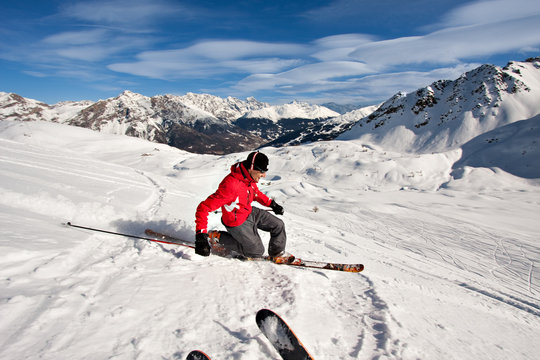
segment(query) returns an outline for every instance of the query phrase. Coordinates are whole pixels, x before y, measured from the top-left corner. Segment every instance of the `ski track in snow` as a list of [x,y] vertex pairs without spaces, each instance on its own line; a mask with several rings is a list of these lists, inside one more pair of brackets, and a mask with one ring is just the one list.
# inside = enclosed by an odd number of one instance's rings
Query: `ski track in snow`
[[[98,152],[91,147],[81,152],[35,143],[34,134],[23,142],[0,139],[2,178],[0,208],[0,220],[5,236],[0,242],[0,335],[0,358],[13,359],[183,359],[195,347],[218,359],[276,359],[280,357],[257,328],[254,315],[260,308],[269,308],[283,316],[315,359],[415,359],[420,358],[475,359],[487,354],[492,359],[504,359],[509,352],[522,359],[533,359],[540,349],[533,341],[540,333],[540,281],[537,270],[540,248],[527,220],[521,229],[490,221],[491,207],[501,213],[511,201],[478,194],[474,201],[446,190],[443,195],[432,192],[365,191],[383,186],[379,179],[358,186],[347,177],[336,177],[335,184],[317,178],[334,151],[345,144],[268,150],[278,169],[282,165],[281,158],[303,156],[312,160],[304,169],[285,169],[261,184],[261,188],[284,205],[289,251],[304,259],[364,263],[367,269],[360,274],[301,269],[261,262],[246,262],[216,257],[202,258],[183,248],[64,227],[60,223],[67,220],[142,235],[146,226],[186,238],[192,236],[195,205],[213,191],[232,163],[243,156],[208,157],[208,166],[201,165],[201,158],[172,150],[145,156],[154,145],[130,140],[128,150],[119,153],[114,142]],[[530,209],[537,210],[538,192],[531,192],[532,202],[522,201],[519,192],[508,194],[519,201],[516,209],[526,219]],[[342,150],[344,154],[360,157],[357,162],[380,155]],[[219,215],[211,215],[210,225],[219,227]],[[482,217],[470,219],[463,211]]]

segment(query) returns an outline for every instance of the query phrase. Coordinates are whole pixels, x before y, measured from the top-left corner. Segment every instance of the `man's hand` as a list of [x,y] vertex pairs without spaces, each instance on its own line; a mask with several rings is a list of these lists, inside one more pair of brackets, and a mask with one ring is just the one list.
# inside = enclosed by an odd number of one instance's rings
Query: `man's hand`
[[272,200],[272,202],[270,206],[274,212],[274,213],[278,215],[282,215],[284,214],[284,210],[283,207],[276,203],[275,200]]
[[209,256],[210,254],[210,245],[208,241],[208,234],[206,233],[197,233],[196,235],[195,248],[195,253],[202,256]]

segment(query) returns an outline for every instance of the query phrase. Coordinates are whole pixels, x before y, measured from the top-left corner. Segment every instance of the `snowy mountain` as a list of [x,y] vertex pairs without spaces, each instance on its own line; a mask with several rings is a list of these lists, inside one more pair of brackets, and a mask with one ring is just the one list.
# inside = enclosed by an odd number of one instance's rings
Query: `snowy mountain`
[[255,148],[264,143],[264,139],[260,139],[225,121],[219,119],[210,113],[182,102],[180,97],[168,95],[149,97],[126,91],[118,97],[97,102],[83,110],[67,123],[112,134],[122,134],[141,138],[160,143],[165,143],[178,148],[198,153],[206,153],[221,154],[240,151]]
[[151,98],[138,94],[127,91],[115,98],[99,101],[86,108],[81,111],[74,117],[68,120],[68,124],[87,128],[111,134],[134,136],[158,142],[165,142],[165,137],[162,135],[163,131],[159,122],[154,119],[154,111]]
[[[508,124],[471,140],[461,148],[441,153],[411,154],[394,152],[360,140],[318,142],[292,147],[262,149],[270,158],[270,171],[259,185],[261,190],[284,206],[288,251],[304,259],[365,264],[365,270],[359,274],[305,270],[263,262],[244,262],[234,259],[197,256],[191,249],[61,226],[66,222],[141,236],[147,228],[194,240],[194,213],[198,203],[215,190],[233,163],[246,157],[247,152],[219,156],[195,154],[133,137],[113,135],[49,121],[0,121],[0,229],[0,317],[0,359],[184,359],[192,349],[201,349],[216,359],[279,359],[279,355],[260,332],[255,322],[256,311],[268,307],[284,317],[315,359],[464,359],[507,359],[536,360],[540,351],[540,245],[538,240],[540,204],[538,117]],[[219,214],[210,214],[210,227],[223,230]],[[137,97],[131,100],[149,106],[147,99]],[[267,248],[268,236],[262,235]]]
[[92,101],[68,102],[63,102],[53,105],[49,105],[36,100],[25,98],[19,95],[11,93],[0,92],[0,120],[10,120],[33,121],[37,120],[50,121],[64,123],[73,117],[79,112],[92,104]]
[[340,115],[337,113],[324,107],[317,105],[312,105],[307,103],[294,101],[294,102],[287,104],[267,107],[245,113],[242,117],[238,118],[235,122],[238,126],[268,140],[271,144],[275,144],[279,143],[281,138],[287,138],[301,130],[305,129],[325,121],[325,120]]
[[178,100],[185,104],[190,105],[195,108],[201,109],[211,114],[217,118],[231,123],[248,112],[258,110],[270,106],[269,104],[257,101],[254,97],[248,97],[245,101],[232,97],[222,98],[208,94],[197,94],[189,92],[186,95],[180,96]]
[[351,129],[358,121],[374,112],[380,105],[373,105],[353,110],[347,113],[321,121],[307,123],[302,127],[299,128],[279,137],[275,140],[267,144],[271,146],[279,146],[296,145],[309,142],[333,140],[341,134]]
[[199,94],[189,93],[183,96],[163,95],[148,97],[125,90],[120,96],[92,103],[88,101],[60,103],[52,106],[14,94],[0,93],[0,120],[14,119],[19,120],[41,120],[65,123],[111,134],[121,134],[141,138],[160,143],[165,143],[181,149],[198,153],[221,154],[253,149],[298,129],[313,125],[338,114],[330,110],[316,105],[295,102],[281,106],[270,106],[251,97],[245,101],[231,97],[225,99],[207,94]]
[[276,123],[283,120],[290,119],[326,119],[340,115],[339,114],[322,106],[309,104],[304,102],[299,102],[295,101],[288,104],[274,106],[270,106],[247,112],[241,117],[251,119],[264,119]]
[[359,120],[353,128],[339,137],[339,139],[363,139],[397,151],[426,152],[438,152],[457,148],[479,135],[516,121],[529,119],[540,113],[540,58],[533,58],[523,62],[511,62],[504,69],[491,65],[485,65],[464,74],[455,81],[439,81],[409,94],[399,93],[384,103],[372,114]]
[[[125,90],[120,96],[92,103],[88,101],[60,103],[52,106],[14,94],[0,93],[0,120],[12,119],[25,121],[36,120],[59,122],[111,134],[132,136],[160,143],[165,143],[178,148],[198,153],[206,153],[221,154],[253,149],[265,143],[267,141],[232,124],[229,119],[220,119],[210,112],[195,106],[193,100],[198,98],[193,94],[187,94],[186,98],[170,95],[148,97]],[[212,97],[201,95],[210,102],[204,107],[222,115],[228,113],[234,109],[251,109],[257,107],[256,101],[251,100],[243,105],[241,100],[229,98],[222,102],[222,107],[212,107],[217,101]]]

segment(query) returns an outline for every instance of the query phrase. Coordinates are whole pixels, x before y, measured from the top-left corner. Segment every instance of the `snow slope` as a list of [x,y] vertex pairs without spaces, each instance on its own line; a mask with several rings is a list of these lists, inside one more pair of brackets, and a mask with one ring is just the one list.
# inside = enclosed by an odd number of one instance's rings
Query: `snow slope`
[[[223,156],[197,155],[135,138],[109,135],[55,123],[1,121],[0,126],[0,224],[4,235],[0,240],[0,359],[184,359],[191,349],[200,348],[216,359],[276,359],[280,357],[260,333],[254,321],[257,309],[272,308],[286,320],[316,359],[536,359],[540,350],[540,303],[539,246],[540,180],[516,176],[501,169],[480,167],[474,156],[455,165],[467,148],[436,154],[399,154],[357,141],[332,141],[287,148],[264,148],[270,159],[270,171],[259,187],[284,206],[289,251],[306,259],[364,263],[367,269],[360,274],[304,270],[264,263],[252,263],[215,257],[201,258],[188,249],[63,227],[63,221],[141,235],[147,227],[192,239],[195,206],[215,189],[231,164],[246,157],[246,153]],[[220,228],[219,215],[211,215],[210,226]],[[461,169],[459,178],[450,175]]]

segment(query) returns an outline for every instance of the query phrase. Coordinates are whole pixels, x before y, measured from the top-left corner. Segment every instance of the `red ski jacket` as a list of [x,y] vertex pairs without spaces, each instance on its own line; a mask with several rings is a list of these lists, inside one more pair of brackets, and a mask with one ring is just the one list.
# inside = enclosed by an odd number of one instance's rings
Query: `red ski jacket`
[[272,200],[259,190],[256,183],[249,174],[241,162],[231,166],[231,173],[226,176],[220,184],[216,192],[198,205],[196,212],[196,232],[208,233],[208,213],[214,211],[221,207],[222,211],[222,220],[223,224],[229,227],[233,227],[241,225],[247,218],[252,210],[251,202],[256,201],[265,206],[270,206]]

